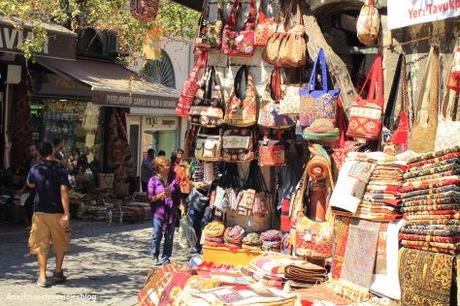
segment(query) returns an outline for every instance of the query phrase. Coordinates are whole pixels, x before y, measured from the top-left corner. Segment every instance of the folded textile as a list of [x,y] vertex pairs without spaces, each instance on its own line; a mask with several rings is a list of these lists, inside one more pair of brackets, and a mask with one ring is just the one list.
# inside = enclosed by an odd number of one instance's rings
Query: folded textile
[[297,282],[312,283],[319,283],[324,282],[327,278],[327,272],[325,268],[311,263],[306,262],[301,264],[291,264],[286,266],[285,271],[285,279],[292,280]]
[[336,216],[334,223],[334,231],[335,235],[334,240],[334,246],[332,263],[331,268],[331,275],[333,279],[338,279],[340,278],[343,265],[346,248],[348,238],[349,230],[350,223],[352,219],[348,217],[340,216]]
[[443,226],[451,225],[460,226],[460,220],[444,219],[446,220],[410,220],[405,222],[405,225],[445,225]]
[[433,242],[421,241],[405,240],[401,240],[401,244],[404,246],[409,248],[413,246],[439,248],[449,250],[456,251],[460,250],[460,243],[451,243]]
[[280,254],[265,254],[255,258],[250,261],[250,265],[262,271],[271,275],[281,275],[281,277],[284,277],[285,267],[290,264],[303,263],[304,260],[294,257],[288,255]]
[[227,247],[227,245],[223,242],[213,242],[209,241],[208,243],[207,241],[203,244],[210,247]]
[[416,250],[429,252],[446,254],[453,255],[457,255],[459,251],[444,248],[429,246],[416,246],[418,245],[405,246],[403,245],[405,248],[410,249]]
[[223,237],[212,237],[206,236],[205,241],[208,242],[221,243],[225,242],[224,241]]
[[320,302],[326,302],[332,305],[349,305],[353,302],[351,300],[345,297],[339,295],[328,283],[324,283],[307,289],[296,290],[296,294],[298,294],[302,303],[311,303],[305,305],[321,305]]
[[262,244],[262,250],[267,251],[272,251],[279,252],[281,249],[281,241],[263,241]]
[[226,243],[234,244],[237,245],[241,245],[243,239],[245,234],[245,232],[244,228],[239,225],[234,225],[236,226],[229,227],[225,230],[224,235],[224,239]]
[[251,246],[260,246],[261,244],[260,235],[257,233],[248,233],[243,239],[242,241],[244,245]]
[[224,233],[225,229],[225,227],[223,223],[218,221],[213,221],[205,226],[203,230],[204,235],[205,235],[208,237],[222,237]]
[[428,180],[450,176],[455,176],[460,174],[460,167],[459,169],[458,167],[453,169],[445,171],[427,175],[420,176],[409,178],[404,179],[405,182],[418,182]]
[[281,241],[281,232],[277,230],[268,230],[270,231],[263,232],[260,236],[260,240],[265,241]]
[[449,148],[432,152],[424,153],[418,155],[410,158],[407,161],[409,165],[411,165],[419,161],[432,160],[436,158],[448,156],[453,155],[460,156],[460,146],[454,146]]
[[415,196],[407,198],[405,198],[401,201],[407,206],[414,205],[423,205],[440,204],[455,203],[459,201],[460,197],[460,192],[452,191],[442,193],[438,194],[426,195]]
[[404,173],[403,177],[404,179],[408,179],[427,175],[444,172],[446,171],[453,170],[460,168],[460,159],[457,159],[455,162],[437,166],[433,166],[432,168],[425,169],[421,169],[415,168],[408,172]]
[[441,214],[439,215],[435,214],[423,215],[412,215],[404,214],[404,219],[410,221],[422,221],[422,222],[426,221],[441,220],[460,220],[460,215],[458,212],[454,212],[450,213],[445,212],[445,214]]
[[449,243],[451,244],[460,243],[460,236],[448,237],[450,236],[440,236],[428,235],[416,234],[400,233],[399,235],[399,239],[402,240],[423,241],[430,242]]
[[460,235],[460,226],[447,226],[425,225],[405,225],[401,230],[402,233],[415,234],[427,235],[440,236],[454,237],[458,235]]
[[405,182],[401,188],[401,192],[404,193],[410,191],[429,189],[446,186],[451,185],[460,185],[460,176],[448,176],[450,177],[446,177],[429,180],[421,182]]
[[455,297],[452,293],[454,281],[454,257],[448,255],[403,248],[399,252],[399,271],[402,293],[401,306],[408,306],[443,305],[455,305],[454,301]]
[[437,167],[453,164],[460,162],[460,156],[450,155],[442,158],[438,158],[436,162],[431,160],[427,161],[422,161],[413,165],[408,166],[408,170],[405,174],[410,173],[418,171],[431,169]]
[[257,252],[262,252],[262,250],[260,246],[259,244],[259,246],[255,246],[249,245],[242,243],[244,244],[240,247],[243,249],[248,251]]
[[460,217],[460,210],[450,209],[445,209],[443,210],[439,210],[427,211],[427,210],[412,212],[408,212],[403,215],[408,216],[425,216],[430,215],[428,216],[445,215],[443,216],[447,215],[454,216],[455,219],[459,219],[457,218]]
[[442,194],[450,192],[460,192],[460,186],[454,185],[447,185],[449,186],[445,186],[437,188],[428,189],[413,191],[402,193],[401,196],[403,199],[410,198],[417,196],[428,195],[431,199],[431,197],[435,197]]

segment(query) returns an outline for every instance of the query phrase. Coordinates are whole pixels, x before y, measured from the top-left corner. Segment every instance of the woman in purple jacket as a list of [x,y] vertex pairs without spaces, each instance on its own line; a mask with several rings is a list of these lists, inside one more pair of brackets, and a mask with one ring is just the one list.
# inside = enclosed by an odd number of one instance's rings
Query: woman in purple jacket
[[[168,180],[170,169],[170,161],[165,157],[161,156],[154,159],[154,165],[156,169],[156,174],[150,178],[147,189],[148,199],[152,209],[153,217],[152,253],[155,266],[156,265],[166,264],[170,263],[170,257],[172,254],[175,225],[175,220],[177,216],[177,211],[176,206],[179,202],[179,187],[177,181],[173,179]],[[164,235],[163,255],[160,262],[159,257],[161,241]]]

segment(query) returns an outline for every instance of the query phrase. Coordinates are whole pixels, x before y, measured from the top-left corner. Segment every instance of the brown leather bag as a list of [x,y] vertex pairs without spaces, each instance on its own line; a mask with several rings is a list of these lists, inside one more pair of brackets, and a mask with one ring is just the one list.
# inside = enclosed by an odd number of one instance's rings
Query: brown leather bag
[[[297,0],[296,25],[287,32],[279,32],[275,33],[270,37],[262,54],[263,58],[266,62],[278,67],[294,68],[304,66],[307,62],[308,57],[307,50],[307,42],[308,40],[302,18],[300,0]],[[288,0],[285,16],[285,29],[289,28],[289,24],[291,15],[291,0]]]

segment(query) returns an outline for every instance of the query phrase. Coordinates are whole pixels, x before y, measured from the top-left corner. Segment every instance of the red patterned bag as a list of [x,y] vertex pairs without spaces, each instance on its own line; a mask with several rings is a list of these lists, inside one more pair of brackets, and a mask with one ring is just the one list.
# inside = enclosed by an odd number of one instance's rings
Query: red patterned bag
[[218,0],[215,4],[217,5],[217,18],[211,22],[210,17],[210,7],[211,3],[207,0],[203,1],[203,11],[199,23],[200,27],[199,31],[198,36],[195,41],[195,45],[200,48],[207,49],[220,49],[222,41],[223,21],[223,4],[222,0]]
[[197,60],[193,69],[189,75],[188,79],[185,83],[180,96],[178,102],[176,106],[176,112],[177,116],[188,119],[189,117],[189,111],[194,99],[196,93],[200,87],[200,84],[198,84],[198,75],[199,71],[203,64],[205,69],[207,65],[207,51],[202,51],[199,55],[198,60]]
[[265,138],[259,142],[259,167],[269,166],[273,167],[284,166],[286,165],[286,152],[285,145],[284,141]]
[[130,4],[130,8],[132,16],[137,19],[144,22],[150,22],[154,20],[158,12],[159,2],[161,1],[157,0],[131,0]]
[[255,18],[255,0],[250,0],[250,9],[248,18],[245,23],[244,29],[240,30],[235,30],[237,15],[237,11],[240,5],[240,0],[235,0],[233,7],[226,25],[225,26],[223,32],[222,47],[223,53],[229,56],[252,56],[254,53],[254,40]]
[[259,8],[257,18],[257,24],[255,30],[255,46],[263,47],[266,45],[269,38],[272,34],[276,32],[279,26],[275,17],[269,17],[265,14],[264,9],[264,5],[266,8],[267,0],[261,0],[259,4]]
[[[380,139],[382,127],[382,114],[384,101],[383,98],[383,82],[382,59],[380,53],[376,58],[371,68],[364,84],[359,94],[354,100],[351,108],[347,135],[355,139],[372,140],[376,140]],[[369,84],[369,89],[367,97],[364,99],[360,96]]]
[[460,43],[457,43],[457,46],[454,51],[454,57],[451,71],[449,75],[447,87],[452,90],[457,91],[455,92],[460,92]]

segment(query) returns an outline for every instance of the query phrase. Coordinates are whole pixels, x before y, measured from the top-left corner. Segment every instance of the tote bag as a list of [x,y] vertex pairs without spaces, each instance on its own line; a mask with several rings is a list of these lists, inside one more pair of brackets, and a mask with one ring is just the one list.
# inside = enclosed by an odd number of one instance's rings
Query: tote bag
[[224,25],[223,22],[223,4],[222,0],[218,0],[215,4],[217,5],[217,16],[216,20],[212,21],[210,19],[210,1],[208,0],[203,1],[203,11],[199,23],[200,28],[198,36],[195,41],[196,47],[207,49],[220,49],[222,44],[222,33]]
[[240,30],[235,29],[236,25],[237,13],[238,9],[240,6],[240,0],[235,0],[228,21],[224,28],[223,33],[222,50],[225,55],[232,56],[252,56],[254,53],[254,39],[255,17],[255,0],[250,0],[250,9],[248,18],[245,23],[244,29]]

